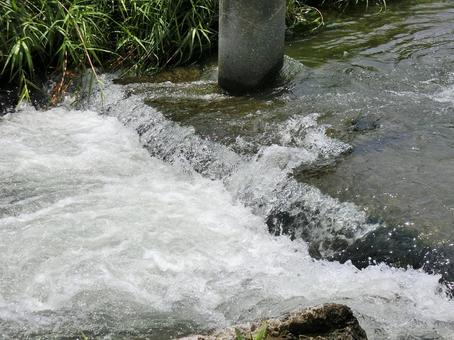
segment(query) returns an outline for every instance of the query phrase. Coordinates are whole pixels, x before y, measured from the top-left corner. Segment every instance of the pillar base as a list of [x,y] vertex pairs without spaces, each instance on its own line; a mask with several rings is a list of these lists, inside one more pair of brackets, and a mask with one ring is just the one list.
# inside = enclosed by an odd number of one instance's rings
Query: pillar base
[[238,95],[257,91],[272,85],[283,65],[284,58],[285,24],[286,0],[220,0],[219,47],[219,69],[218,82],[221,87],[230,93]]

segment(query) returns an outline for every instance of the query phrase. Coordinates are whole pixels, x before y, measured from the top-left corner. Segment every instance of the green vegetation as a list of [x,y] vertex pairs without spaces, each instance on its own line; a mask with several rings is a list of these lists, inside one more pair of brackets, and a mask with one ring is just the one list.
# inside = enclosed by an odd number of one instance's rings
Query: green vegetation
[[[39,0],[0,0],[0,80],[12,82],[19,87],[19,100],[28,100],[33,89],[39,90],[37,83],[52,74],[58,79],[52,91],[52,102],[56,102],[75,74],[87,68],[96,69],[122,70],[126,73],[138,74],[149,73],[170,65],[186,64],[198,59],[211,51],[215,45],[217,36],[217,0]],[[293,29],[313,30],[324,23],[319,11],[307,0],[288,0],[288,25]],[[322,4],[344,8],[351,4],[367,6],[369,0],[324,0]],[[385,0],[378,0],[383,4]]]
[[112,69],[122,69],[138,72],[147,72],[171,64],[181,64],[197,58],[210,49],[216,33],[216,0],[96,0],[0,0],[0,20],[2,27],[0,34],[0,71],[2,76],[18,83],[20,90],[20,99],[28,99],[38,75],[42,77],[44,72],[54,72],[60,75],[61,81],[55,88],[56,95],[61,91],[66,83],[66,77],[71,75],[69,71],[89,67],[93,69],[103,66]]
[[235,328],[235,340],[265,340],[267,336],[268,330],[268,326],[266,322],[264,322],[258,330],[253,334],[251,333],[247,336],[243,335],[241,331],[237,328]]

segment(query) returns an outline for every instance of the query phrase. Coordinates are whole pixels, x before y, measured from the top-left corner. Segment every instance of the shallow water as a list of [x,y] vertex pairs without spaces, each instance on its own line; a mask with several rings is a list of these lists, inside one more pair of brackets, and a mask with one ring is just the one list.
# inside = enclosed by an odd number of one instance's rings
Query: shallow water
[[[197,82],[114,85],[106,75],[104,94],[91,96],[91,103],[78,110],[63,107],[43,112],[26,108],[0,119],[0,338],[101,336],[128,337],[133,335],[164,339],[281,313],[324,302],[338,302],[350,305],[371,339],[451,339],[454,335],[454,302],[447,297],[439,273],[449,282],[453,272],[452,188],[453,92],[454,5],[449,2],[411,1],[382,15],[337,18],[322,34],[289,43],[284,82],[276,90],[253,97],[233,98],[216,89],[211,66]],[[378,264],[359,270],[352,264],[313,258],[351,259],[359,266],[383,260],[394,265]],[[405,268],[407,264],[424,269]]]
[[[454,7],[452,2],[420,2],[394,6],[386,14],[359,18],[355,20],[334,22],[332,28],[315,37],[291,44],[287,52],[292,56],[311,66],[312,75],[293,85],[292,92],[302,96],[311,107],[317,100],[323,104],[318,108],[327,115],[322,121],[332,123],[341,134],[353,116],[368,116],[379,120],[380,128],[374,131],[341,136],[354,147],[354,152],[334,168],[311,181],[324,191],[342,199],[352,200],[368,209],[371,213],[383,217],[388,223],[398,225],[408,224],[433,239],[444,241],[454,239],[454,129]],[[319,88],[317,95],[310,93],[314,88]]]
[[[313,172],[303,168],[296,176],[302,181],[316,186],[333,197],[353,202],[364,209],[372,220],[385,222],[389,227],[361,244],[359,254],[352,247],[343,259],[355,257],[364,265],[366,256],[390,262],[438,268],[450,281],[454,281],[454,148],[454,7],[451,1],[420,1],[397,5],[382,15],[374,15],[347,20],[341,17],[333,21],[330,28],[319,35],[292,43],[288,50],[289,55],[308,65],[310,69],[300,80],[293,83],[290,90],[298,99],[302,111],[318,110],[325,116],[319,121],[332,125],[331,134],[353,146],[353,152],[335,165]],[[417,239],[421,248],[431,248],[437,254],[428,266],[422,252],[414,253],[407,239]],[[377,129],[357,131],[354,124],[357,119],[376,122]],[[386,235],[391,231],[396,234],[386,246]],[[381,245],[382,250],[370,249],[374,243]]]

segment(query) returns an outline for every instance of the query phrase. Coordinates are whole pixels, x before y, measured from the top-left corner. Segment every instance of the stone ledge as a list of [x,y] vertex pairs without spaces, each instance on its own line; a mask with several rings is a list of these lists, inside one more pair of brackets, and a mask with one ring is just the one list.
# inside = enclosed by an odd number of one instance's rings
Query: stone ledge
[[248,325],[240,325],[216,331],[211,334],[205,335],[196,335],[179,339],[182,340],[236,340],[235,329],[240,330],[247,340],[251,339],[251,335],[265,322],[267,326],[267,334],[264,340],[291,340],[295,339],[304,340],[367,340],[367,336],[349,307],[339,304],[326,304],[317,306],[298,312],[288,314],[278,319],[271,319],[262,321],[254,322]]

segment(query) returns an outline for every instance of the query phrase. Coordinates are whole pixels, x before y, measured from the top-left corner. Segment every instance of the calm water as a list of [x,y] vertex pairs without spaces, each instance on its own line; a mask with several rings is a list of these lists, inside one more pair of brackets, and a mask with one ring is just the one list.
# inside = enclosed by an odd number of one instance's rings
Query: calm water
[[378,15],[333,17],[322,34],[288,43],[284,82],[276,90],[253,97],[231,98],[216,88],[214,67],[207,67],[196,81],[116,85],[105,75],[105,89],[80,110],[61,107],[41,113],[28,107],[0,119],[0,338],[99,336],[127,337],[134,335],[163,339],[272,315],[324,302],[338,302],[350,305],[371,339],[451,339],[454,335],[454,302],[446,296],[454,274],[454,181],[454,2],[409,1]]

